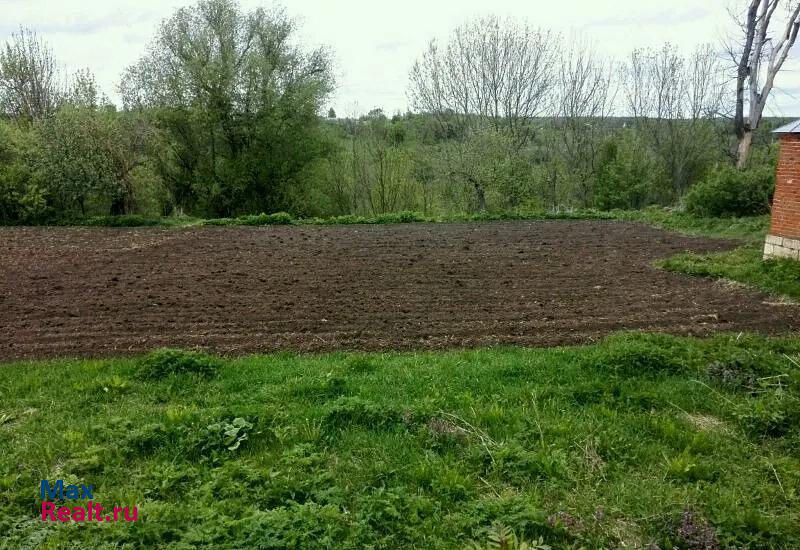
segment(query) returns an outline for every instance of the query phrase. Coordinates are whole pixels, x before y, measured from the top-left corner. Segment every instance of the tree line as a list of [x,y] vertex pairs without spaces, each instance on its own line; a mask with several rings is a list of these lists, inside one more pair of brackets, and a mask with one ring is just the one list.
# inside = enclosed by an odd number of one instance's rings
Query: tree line
[[[686,54],[667,44],[657,49],[635,49],[623,60],[604,59],[582,40],[570,40],[520,22],[488,16],[460,25],[443,44],[433,40],[415,63],[409,77],[408,95],[413,112],[388,117],[378,108],[361,117],[320,116],[335,86],[330,51],[298,46],[295,22],[280,9],[244,11],[234,0],[205,0],[177,11],[160,25],[139,62],[126,69],[118,89],[123,105],[112,105],[88,70],[64,75],[52,49],[31,30],[19,29],[0,52],[0,223],[39,223],[101,215],[119,215],[224,217],[283,210],[298,216],[372,215],[411,209],[430,215],[468,212],[571,207],[636,208],[656,204],[727,201],[711,192],[734,180],[751,196],[744,210],[760,212],[769,207],[769,172],[776,151],[762,121],[763,104],[797,34],[798,9],[788,14],[785,31],[772,40],[770,21],[780,0],[752,0],[741,20],[741,41],[728,46],[735,70],[707,43]],[[743,213],[725,204],[711,209],[710,213]],[[736,164],[753,178],[733,173]]]

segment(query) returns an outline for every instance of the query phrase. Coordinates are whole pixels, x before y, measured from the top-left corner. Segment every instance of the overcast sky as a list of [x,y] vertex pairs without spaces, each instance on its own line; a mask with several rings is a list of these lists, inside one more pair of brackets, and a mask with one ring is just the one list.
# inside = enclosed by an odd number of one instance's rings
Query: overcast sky
[[[289,14],[300,20],[300,37],[309,45],[328,45],[335,53],[338,90],[330,102],[340,116],[364,112],[380,106],[388,113],[407,110],[406,90],[408,70],[432,37],[445,38],[453,28],[471,17],[490,13],[526,19],[535,26],[551,29],[568,36],[579,35],[593,42],[598,50],[609,56],[622,57],[636,46],[660,46],[667,40],[688,51],[701,41],[719,44],[732,28],[726,9],[737,0],[558,0],[554,2],[531,0],[291,0],[283,3]],[[5,39],[21,25],[33,28],[49,41],[61,61],[71,70],[88,67],[95,73],[104,92],[113,99],[117,99],[116,88],[122,70],[138,59],[162,19],[169,17],[176,8],[193,3],[188,0],[0,0],[0,38]],[[777,89],[766,114],[776,116],[800,116],[800,64],[797,59],[799,46],[795,46],[791,60],[776,83]],[[274,5],[260,0],[241,0],[244,8]]]

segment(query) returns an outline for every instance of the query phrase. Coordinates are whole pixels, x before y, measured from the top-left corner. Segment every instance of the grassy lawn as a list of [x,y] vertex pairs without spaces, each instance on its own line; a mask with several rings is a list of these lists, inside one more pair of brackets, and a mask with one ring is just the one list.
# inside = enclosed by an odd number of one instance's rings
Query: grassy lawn
[[[255,356],[231,360],[181,353],[156,353],[140,359],[54,361],[3,365],[0,376],[0,548],[75,547],[374,548],[462,548],[474,541],[481,548],[511,529],[519,539],[560,548],[614,548],[655,543],[661,548],[791,548],[800,538],[800,340],[722,335],[708,340],[624,333],[593,346],[539,350],[507,348],[449,352]],[[138,523],[76,525],[40,522],[39,485],[43,479],[95,485],[94,501],[106,505],[138,505]]]
[[769,228],[770,216],[730,217],[699,217],[683,212],[670,209],[658,208],[648,208],[643,210],[629,211],[617,211],[613,213],[615,219],[644,222],[663,229],[680,232],[685,234],[738,239],[750,244],[762,245]]
[[763,245],[749,245],[727,252],[712,254],[704,254],[686,253],[658,262],[658,266],[666,270],[707,277],[727,279],[743,283],[767,292],[800,300],[800,262],[788,260],[777,260],[763,261],[762,256]]
[[656,262],[657,267],[670,271],[705,277],[732,280],[769,293],[792,299],[800,299],[800,262],[785,260],[763,260],[763,244],[769,225],[769,216],[738,218],[699,218],[686,214],[657,209],[650,209],[641,211],[619,213],[619,219],[627,219],[645,222],[659,227],[684,233],[716,237],[734,238],[742,241],[742,246],[732,251],[708,254],[686,253]]

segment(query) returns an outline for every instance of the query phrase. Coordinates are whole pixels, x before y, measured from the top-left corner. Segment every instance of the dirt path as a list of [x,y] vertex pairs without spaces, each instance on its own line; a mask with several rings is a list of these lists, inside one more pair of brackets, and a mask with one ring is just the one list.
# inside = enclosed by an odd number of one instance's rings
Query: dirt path
[[287,349],[298,350],[437,348],[498,344],[547,345],[587,342],[619,329],[644,329],[686,334],[747,330],[777,333],[800,329],[800,307],[771,305],[763,294],[707,280],[662,272],[650,267],[651,260],[686,250],[705,251],[729,249],[734,245],[726,241],[685,237],[632,223],[600,221],[539,221],[486,223],[308,227],[233,227],[180,229],[0,228],[0,360],[65,356],[102,356],[134,353],[160,346],[200,347],[231,354]]

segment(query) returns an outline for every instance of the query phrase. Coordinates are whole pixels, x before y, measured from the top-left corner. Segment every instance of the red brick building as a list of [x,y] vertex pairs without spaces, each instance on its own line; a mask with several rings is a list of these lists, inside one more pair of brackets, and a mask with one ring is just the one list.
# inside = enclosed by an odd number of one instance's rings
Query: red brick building
[[800,260],[800,119],[773,131],[780,137],[780,149],[776,175],[776,185],[771,218],[771,227],[765,243],[764,258],[788,258]]

